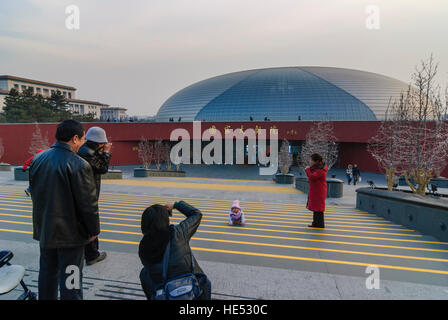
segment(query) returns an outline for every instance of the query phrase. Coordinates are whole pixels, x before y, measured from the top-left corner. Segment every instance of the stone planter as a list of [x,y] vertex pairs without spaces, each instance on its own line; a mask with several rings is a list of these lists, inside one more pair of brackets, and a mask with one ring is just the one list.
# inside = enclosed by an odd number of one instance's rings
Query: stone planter
[[367,188],[361,188],[356,190],[357,194],[356,208],[373,213],[386,219],[413,229],[418,231],[424,234],[432,236],[441,241],[448,242],[448,200],[430,196],[423,196],[405,192],[383,190]]
[[0,163],[0,171],[11,171],[11,165],[9,164],[4,163]]
[[139,168],[135,168],[134,171],[134,177],[185,177],[187,172],[183,171],[177,171],[159,170],[151,169]]
[[14,179],[17,181],[29,181],[29,169],[28,167],[26,171],[23,171],[23,167],[21,166],[19,167],[15,167],[14,170]]
[[[344,182],[343,181],[339,179],[335,179],[331,178],[332,179],[327,179],[327,198],[339,198],[343,197],[343,186]],[[301,177],[297,177],[296,180],[295,188],[305,193],[308,193],[309,189],[309,183],[308,178]]]
[[294,175],[292,174],[277,174],[275,175],[276,183],[281,184],[293,184],[294,182]]
[[104,179],[108,180],[113,179],[122,179],[122,171],[120,170],[109,170],[107,173],[102,175],[101,178]]

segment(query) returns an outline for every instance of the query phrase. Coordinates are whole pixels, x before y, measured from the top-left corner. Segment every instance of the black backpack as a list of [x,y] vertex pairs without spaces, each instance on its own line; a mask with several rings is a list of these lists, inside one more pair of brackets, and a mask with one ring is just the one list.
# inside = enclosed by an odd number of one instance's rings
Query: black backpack
[[157,287],[156,292],[152,299],[155,300],[194,300],[202,295],[202,289],[200,288],[199,281],[194,273],[194,260],[191,252],[191,258],[192,262],[191,264],[192,272],[183,274],[169,279],[167,279],[167,275],[171,241],[169,241],[163,257],[162,272],[163,281],[161,285]]

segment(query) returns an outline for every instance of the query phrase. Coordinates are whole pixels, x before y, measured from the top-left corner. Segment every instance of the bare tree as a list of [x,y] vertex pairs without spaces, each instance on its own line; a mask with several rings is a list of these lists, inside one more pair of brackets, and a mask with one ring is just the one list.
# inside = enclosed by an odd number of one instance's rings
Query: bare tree
[[432,56],[426,61],[422,61],[420,66],[416,67],[415,71],[412,77],[413,80],[406,92],[402,93],[399,99],[390,104],[384,121],[381,125],[376,136],[370,140],[369,151],[379,164],[386,172],[386,180],[390,191],[399,176],[403,176],[406,182],[414,193],[424,195],[429,181],[436,176],[446,167],[448,156],[448,128],[445,119],[447,112],[447,100],[441,98],[439,86],[435,84],[434,80],[437,73],[437,66]]
[[164,160],[166,163],[166,169],[169,171],[171,171],[172,167],[172,164],[170,156],[171,149],[170,144],[171,143],[167,142],[163,144]]
[[166,155],[164,148],[164,145],[162,140],[159,140],[155,142],[154,147],[154,162],[155,160],[157,170],[160,170],[161,168],[162,163],[164,163]]
[[278,161],[282,174],[287,174],[292,163],[293,158],[291,153],[289,149],[290,149],[290,144],[285,138],[282,142],[280,149]]
[[299,167],[304,168],[309,165],[310,158],[313,153],[318,153],[322,156],[324,161],[327,165],[329,170],[335,164],[338,156],[338,147],[332,124],[328,120],[324,120],[314,124],[311,127],[308,133],[307,132],[305,143],[303,144],[300,156]]
[[155,149],[154,142],[147,140],[142,137],[138,145],[138,155],[142,163],[146,169],[149,169],[152,162],[153,162],[154,158]]
[[4,154],[5,148],[4,150],[3,140],[4,139],[0,138],[0,162],[1,164],[1,160]]
[[41,131],[38,124],[35,125],[35,130],[32,135],[31,139],[31,143],[28,151],[31,156],[35,155],[39,149],[44,149],[42,150],[48,149],[50,148],[50,144],[48,140],[48,136],[46,134],[45,137],[42,136]]

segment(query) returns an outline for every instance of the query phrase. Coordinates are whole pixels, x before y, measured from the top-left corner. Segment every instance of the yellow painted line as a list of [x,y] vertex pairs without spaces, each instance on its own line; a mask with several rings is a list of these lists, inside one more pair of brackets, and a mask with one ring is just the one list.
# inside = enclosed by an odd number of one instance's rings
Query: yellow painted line
[[[325,243],[340,244],[360,246],[378,247],[385,248],[397,249],[412,250],[420,251],[439,252],[448,252],[448,250],[411,247],[405,247],[385,245],[372,244],[356,243],[336,241],[325,240],[315,239],[297,238],[274,236],[263,235],[249,234],[237,234],[224,232],[214,231],[199,230],[196,232],[204,233],[223,234],[235,236],[235,235],[242,236],[256,237],[269,238],[289,240],[302,241],[316,242]],[[135,244],[139,244],[139,242],[118,240],[110,240],[102,238],[101,237],[101,241],[112,242],[124,243]],[[34,232],[28,231],[17,230],[7,229],[0,229],[0,231],[7,232],[20,233],[31,234]]]
[[296,260],[302,261],[330,263],[346,265],[350,265],[366,267],[369,266],[374,265],[380,268],[409,271],[440,274],[448,275],[448,271],[436,270],[432,269],[414,268],[397,266],[366,263],[346,261],[342,261],[327,259],[308,258],[302,257],[297,257],[282,255],[267,254],[261,253],[239,251],[225,250],[191,247],[192,250],[205,251],[209,252],[226,253],[233,254],[254,256],[274,258]]
[[[107,195],[114,199],[118,197],[123,197],[130,198],[128,197],[141,198],[145,198],[145,199],[153,197],[162,198],[161,196],[156,196],[137,194],[118,193],[106,192],[101,192],[100,200],[104,198]],[[293,210],[299,206],[306,207],[302,204],[285,203],[277,202],[262,202],[248,201],[244,200],[243,202],[247,204],[253,204],[262,206],[269,205],[280,205],[285,207],[288,206]],[[209,201],[218,202],[222,202],[228,204],[232,201],[226,200],[217,199],[199,198],[183,197],[175,196],[177,197],[164,196],[163,199],[172,199],[173,202],[180,199],[180,198],[194,201],[194,200],[198,201],[211,202]],[[336,206],[329,206],[329,208],[333,208],[350,209],[354,211],[369,214],[352,206],[344,205],[338,205]],[[22,191],[16,195],[20,196],[23,195],[23,199],[28,199],[23,192],[22,188],[9,187],[5,190],[13,189]],[[0,190],[4,189],[0,186]]]
[[[325,228],[325,230],[335,231],[348,232],[352,232],[371,233],[375,234],[394,235],[404,236],[421,237],[421,235],[410,234],[396,233],[377,232],[373,231],[367,231],[363,230],[359,231],[353,230],[333,229],[329,228]],[[316,230],[321,230],[318,228],[301,227],[295,226],[290,226],[274,225],[268,224],[250,223],[246,223],[246,227],[248,225],[252,226],[253,225],[257,225],[275,227],[281,227],[286,228],[284,227],[295,228],[303,229]],[[101,222],[102,224],[117,225],[121,225],[119,224],[109,223],[105,222]],[[183,218],[173,218],[173,220],[182,221],[185,219]],[[220,221],[218,220],[212,220],[202,219],[202,221],[209,221],[207,222]],[[142,226],[138,225],[125,225],[128,226],[140,228]],[[221,227],[223,226],[219,226],[202,224],[200,225],[205,226]],[[254,230],[251,228],[246,228],[249,230]]]
[[257,234],[235,233],[217,231],[199,230],[196,232],[203,233],[221,234],[223,235],[240,236],[249,237],[264,238],[284,240],[302,241],[309,242],[327,243],[332,244],[337,244],[359,246],[374,247],[395,249],[410,250],[436,252],[448,253],[448,250],[413,247],[407,247],[387,245],[375,244],[355,242],[349,242],[329,240],[314,239],[294,237],[290,237],[274,236]]
[[[138,202],[130,198],[134,195],[127,195],[122,199],[116,196],[112,198],[108,198],[100,197],[100,203],[111,204],[128,204],[132,207],[147,207],[155,200],[160,200],[162,203],[168,199],[174,199],[178,201],[179,197],[174,198],[166,197],[144,196],[152,199],[145,199],[146,201],[142,202]],[[340,206],[327,206],[326,214],[331,213],[343,216],[353,216],[366,217],[375,220],[385,220],[385,222],[390,222],[382,218],[371,213],[365,212],[349,206],[348,209],[340,208]],[[309,212],[309,210],[302,204],[293,205],[294,209],[287,209],[283,208],[289,204],[278,203],[271,207],[269,205],[262,203],[256,203],[260,205],[256,207],[249,205],[245,207],[251,210],[264,210],[272,212],[277,212],[279,207],[284,207],[280,210],[285,213],[290,212],[294,214],[298,211],[304,211]],[[209,207],[211,206],[217,208],[214,202],[221,201],[214,199],[203,200],[204,204],[196,202],[189,202],[192,204],[203,207]],[[18,196],[21,198],[12,198],[12,195],[10,199],[18,199],[28,201],[31,203],[30,199],[23,196]],[[226,200],[221,200],[226,202],[227,206],[220,207],[225,210],[229,209],[229,203],[232,201]],[[244,205],[249,202],[243,201]],[[179,198],[186,199],[183,196]],[[189,198],[193,199],[197,200],[197,198]],[[125,195],[123,194],[115,194],[118,195]]]
[[[323,259],[300,257],[289,256],[250,252],[240,251],[225,250],[195,247],[191,247],[192,250],[195,250],[208,252],[225,253],[243,255],[253,256],[274,258],[292,260],[313,262],[336,263],[334,264],[350,265],[366,267],[367,266],[374,265],[380,268],[409,271],[420,272],[425,273],[444,274],[448,274],[448,271],[429,269],[417,268],[403,267],[401,266],[383,265],[371,263],[367,263],[346,261],[333,260],[329,259]],[[140,242],[107,239],[101,238],[100,241],[119,243],[138,245]],[[0,231],[9,232],[31,234],[33,232],[25,231],[4,229],[0,229]]]
[[[330,236],[343,237],[363,239],[377,240],[392,241],[413,242],[420,243],[424,243],[439,244],[448,245],[448,243],[417,240],[401,239],[388,238],[368,237],[345,235],[329,234],[319,233],[303,232],[295,231],[273,230],[269,229],[247,228],[247,230],[263,231],[274,232],[286,233],[303,234],[311,235]],[[141,235],[141,233],[125,231],[111,230],[105,230],[101,230],[105,232],[121,233],[137,235]],[[220,228],[230,228],[234,229],[238,227],[221,226],[209,225],[202,224],[200,225],[205,227]]]
[[278,187],[258,186],[236,185],[213,184],[199,183],[170,182],[164,181],[149,181],[127,180],[105,180],[102,184],[116,185],[139,186],[147,186],[159,188],[193,189],[206,190],[215,190],[243,192],[277,193],[284,194],[300,194],[303,193],[294,188],[290,187]]
[[[389,254],[375,253],[356,251],[322,248],[318,248],[298,246],[263,243],[243,241],[217,239],[207,238],[194,237],[191,239],[202,241],[216,242],[230,244],[239,244],[259,246],[267,247],[284,248],[313,251],[329,252],[338,253],[343,253],[359,255],[376,256],[392,258],[404,259],[417,260],[427,261],[444,262],[448,262],[448,259],[419,257],[417,256],[397,255]],[[101,237],[101,241],[103,240]]]
[[[430,269],[416,268],[388,265],[383,265],[371,263],[367,263],[346,261],[342,261],[327,259],[322,259],[290,256],[269,254],[250,252],[226,250],[203,248],[195,247],[191,247],[192,250],[195,250],[208,252],[225,253],[243,255],[253,256],[274,258],[283,259],[304,261],[313,262],[319,262],[330,263],[359,266],[365,267],[369,266],[374,265],[380,268],[409,271],[420,272],[425,273],[444,274],[448,274],[448,271]],[[138,245],[140,242],[123,241],[119,240],[105,239],[101,238],[101,241],[122,243]]]
[[[299,231],[285,230],[277,230],[261,228],[251,228],[253,227],[245,229],[252,231],[274,232],[281,233],[305,234],[310,235],[328,236],[339,237],[345,237],[363,239],[379,240],[392,241],[415,242],[427,243],[440,244],[448,245],[448,243],[440,242],[429,241],[415,240],[402,239],[390,238],[368,237],[351,235],[344,234],[322,233],[303,232]],[[220,226],[216,225],[200,224],[205,227],[218,228],[229,228],[234,229],[237,227],[227,226]],[[419,235],[414,235],[398,234],[386,233],[374,232],[372,233],[381,234],[393,235],[406,236],[413,236],[422,237]],[[0,220],[0,222],[8,223],[8,220]],[[16,209],[17,212],[22,210]],[[313,228],[305,228],[310,230]],[[339,231],[345,231],[343,230],[338,230]]]
[[[219,181],[238,182],[245,182],[264,183],[269,183],[274,184],[273,180],[252,180],[234,179],[214,178],[209,178],[189,177],[150,177],[153,178],[164,178],[184,180],[198,180],[215,181]],[[107,180],[102,179],[102,182]],[[134,180],[132,179],[124,179],[127,180]],[[141,181],[145,181],[147,180],[143,180]]]
[[[271,217],[275,216],[276,220],[297,221],[304,221],[298,216],[304,216],[309,217],[312,212],[296,212],[296,215],[281,214],[282,211],[279,211],[274,214],[261,213],[257,212],[245,211],[245,215],[253,217]],[[335,215],[325,213],[326,220],[345,221],[349,221],[349,224],[373,225],[396,226],[401,226],[388,223],[381,224],[376,222],[362,222],[365,221],[378,221],[372,219],[364,218],[366,219],[352,218],[343,218],[335,217]],[[146,208],[141,208],[143,209],[137,211],[133,210],[121,209],[120,206],[109,206],[101,204],[99,205],[100,211],[113,212],[125,212],[139,214],[141,215]],[[16,204],[19,202],[9,201],[0,201],[2,203],[8,207],[20,207],[32,209],[32,204]],[[227,214],[227,210],[215,210],[205,209],[197,206],[198,209],[202,210],[202,212],[207,214],[220,213]],[[413,231],[415,230],[409,229],[404,229],[402,230]],[[292,216],[297,218],[284,218]],[[381,219],[377,222],[383,222]],[[127,206],[123,206],[123,208],[127,208]],[[3,208],[4,210],[8,210],[7,208]]]
[[[303,221],[308,223],[293,223],[296,225],[277,225],[261,223],[256,223],[250,222],[245,225],[253,225],[268,226],[286,228],[296,228],[315,229],[317,228],[300,227],[309,224],[309,220],[303,219]],[[140,222],[142,219],[117,218],[113,217],[107,217],[112,214],[101,212],[100,217],[101,220],[105,219],[118,220],[131,221]],[[207,214],[206,218],[202,218],[202,221],[213,222],[222,222],[224,223],[228,220],[224,219],[227,217],[222,217],[222,219],[210,219]],[[408,231],[401,229],[368,227],[362,226],[353,226],[359,228],[364,228],[384,230]],[[0,216],[22,217],[27,218],[32,218],[32,216],[26,215],[19,215],[3,213],[0,213]],[[328,224],[327,222],[326,226],[346,227],[349,225]],[[184,218],[171,217],[171,220],[178,221],[183,221]],[[340,229],[332,229],[327,227],[326,230],[342,231]],[[251,219],[251,221],[264,221],[266,220],[255,219]],[[140,227],[140,225],[134,225],[132,226]],[[365,232],[361,230],[362,231],[352,231],[355,232]],[[378,233],[373,231],[372,231],[369,233]],[[390,234],[389,232],[385,234]],[[410,236],[415,236],[414,234]]]
[[215,242],[224,243],[241,244],[258,246],[262,246],[280,248],[285,248],[302,250],[317,251],[325,252],[342,253],[353,254],[357,255],[378,256],[383,257],[404,259],[417,260],[427,261],[444,262],[448,262],[448,259],[419,257],[417,256],[398,255],[390,254],[376,253],[356,251],[345,250],[337,249],[319,248],[298,246],[263,243],[252,242],[231,240],[227,240],[207,238],[203,238],[193,237],[192,240],[197,240]]

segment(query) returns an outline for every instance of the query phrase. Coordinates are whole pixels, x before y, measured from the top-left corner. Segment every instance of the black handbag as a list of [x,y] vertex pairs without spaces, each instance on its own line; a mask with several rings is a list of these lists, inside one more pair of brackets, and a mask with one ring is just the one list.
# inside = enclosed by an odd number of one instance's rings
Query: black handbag
[[198,298],[202,295],[203,291],[200,286],[199,281],[194,273],[194,260],[191,253],[191,264],[192,272],[183,274],[169,279],[167,279],[167,275],[171,241],[169,241],[163,257],[162,274],[163,282],[156,290],[153,300],[194,300]]

